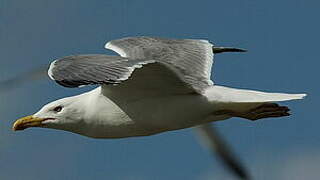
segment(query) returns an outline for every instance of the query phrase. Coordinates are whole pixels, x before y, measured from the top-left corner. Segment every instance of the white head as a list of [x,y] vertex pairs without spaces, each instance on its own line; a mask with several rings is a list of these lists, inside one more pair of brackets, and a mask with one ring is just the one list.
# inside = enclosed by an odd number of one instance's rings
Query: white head
[[[95,138],[111,138],[128,136],[132,135],[129,133],[135,132],[132,126],[132,120],[114,103],[110,99],[100,94],[100,87],[93,90],[76,96],[64,98],[50,103],[41,108],[38,112],[33,115],[18,119],[14,124],[12,128],[14,131],[23,130],[30,127],[39,127],[63,130],[73,132],[82,135]],[[128,128],[123,128],[123,127],[131,126]]]
[[84,109],[81,105],[81,98],[78,98],[78,95],[73,97],[69,97],[57,100],[48,104],[41,108],[38,112],[33,115],[29,116],[19,119],[15,122],[13,126],[13,130],[23,130],[30,127],[41,127],[57,129],[72,131],[82,124],[84,113]]

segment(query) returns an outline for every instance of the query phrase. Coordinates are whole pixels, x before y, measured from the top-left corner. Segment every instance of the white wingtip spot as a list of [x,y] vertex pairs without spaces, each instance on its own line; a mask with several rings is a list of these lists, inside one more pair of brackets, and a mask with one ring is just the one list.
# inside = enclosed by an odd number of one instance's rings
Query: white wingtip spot
[[53,61],[50,65],[50,66],[48,70],[48,76],[51,78],[49,79],[56,80],[53,78],[53,74],[52,71],[55,66],[55,62],[58,60]]
[[211,43],[207,40],[203,39],[199,39],[200,42],[209,43]]
[[305,93],[303,94],[297,94],[297,96],[298,96],[302,99],[303,99],[308,95]]
[[117,53],[122,57],[127,57],[126,53],[120,48],[112,44],[110,43],[112,42],[107,42],[109,43],[106,43],[104,47],[105,49],[109,49],[115,51]]

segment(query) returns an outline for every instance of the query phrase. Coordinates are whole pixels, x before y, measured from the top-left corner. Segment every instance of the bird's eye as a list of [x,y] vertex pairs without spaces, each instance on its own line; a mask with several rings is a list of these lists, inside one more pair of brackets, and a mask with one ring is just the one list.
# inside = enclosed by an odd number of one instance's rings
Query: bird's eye
[[62,106],[58,106],[54,108],[53,111],[58,112],[60,112],[61,111],[63,107]]

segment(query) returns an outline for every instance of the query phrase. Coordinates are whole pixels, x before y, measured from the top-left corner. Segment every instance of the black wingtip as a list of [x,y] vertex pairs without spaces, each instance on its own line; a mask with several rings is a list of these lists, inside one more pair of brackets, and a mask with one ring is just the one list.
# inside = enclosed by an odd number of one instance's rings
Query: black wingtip
[[212,49],[214,54],[226,52],[247,52],[247,50],[245,49],[230,47],[219,47],[213,46]]

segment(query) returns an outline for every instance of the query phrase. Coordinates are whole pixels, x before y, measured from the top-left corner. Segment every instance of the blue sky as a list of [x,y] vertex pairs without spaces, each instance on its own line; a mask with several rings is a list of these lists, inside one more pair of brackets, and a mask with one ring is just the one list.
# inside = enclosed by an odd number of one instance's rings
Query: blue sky
[[[47,65],[53,60],[60,57],[75,54],[102,53],[114,54],[102,48],[106,41],[127,36],[148,35],[173,38],[196,38],[207,39],[217,45],[239,47],[249,49],[247,54],[220,54],[216,56],[212,78],[216,84],[234,87],[268,91],[297,93],[307,92],[309,96],[304,100],[283,103],[291,107],[293,116],[252,122],[236,118],[217,123],[220,131],[253,176],[257,179],[316,179],[320,174],[319,160],[320,154],[320,143],[318,111],[319,103],[319,84],[317,80],[319,64],[319,13],[320,2],[315,0],[274,0],[264,1],[260,0],[190,1],[110,0],[106,1],[96,0],[57,0],[53,1],[43,0],[0,0],[0,80],[5,80],[42,65]],[[97,179],[128,180],[167,179],[205,180],[210,179],[235,179],[217,161],[215,157],[201,147],[191,129],[170,132],[148,137],[113,140],[95,140],[66,132],[39,128],[18,132],[11,131],[11,126],[16,118],[34,113],[43,105],[55,99],[78,94],[93,88],[71,89],[64,88],[47,79],[42,81],[32,82],[9,92],[0,92],[0,112],[1,116],[0,135],[0,178],[5,180],[18,179],[41,179],[45,180],[72,179]]]

